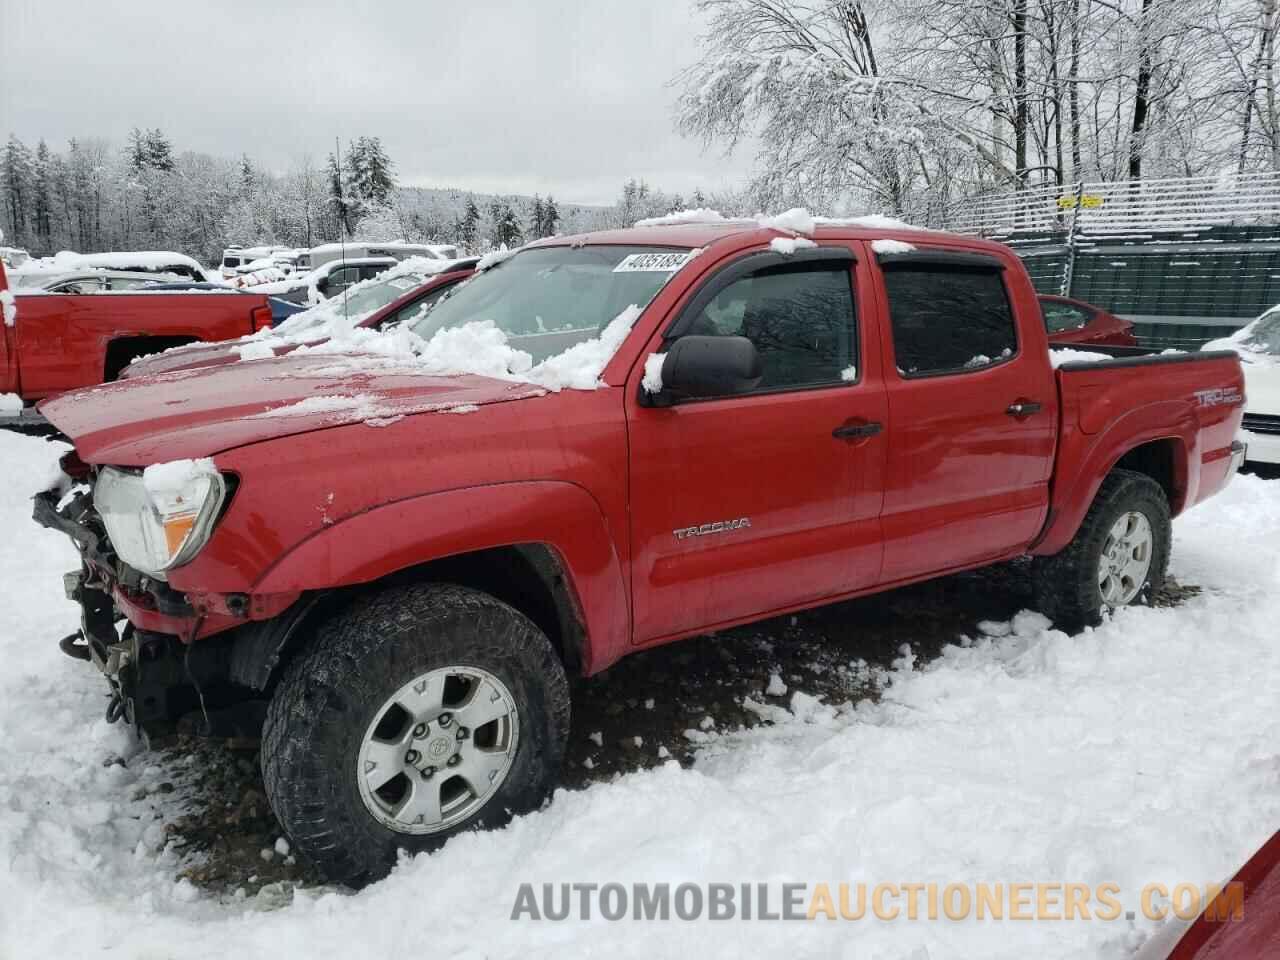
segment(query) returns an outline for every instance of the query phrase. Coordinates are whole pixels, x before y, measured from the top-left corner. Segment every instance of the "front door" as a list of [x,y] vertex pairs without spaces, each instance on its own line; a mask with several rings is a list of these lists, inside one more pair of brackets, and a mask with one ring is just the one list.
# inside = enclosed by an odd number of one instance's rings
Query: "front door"
[[844,247],[806,251],[789,258],[770,253],[752,253],[717,272],[688,300],[667,335],[744,336],[752,340],[762,358],[764,378],[750,394],[683,402],[666,408],[641,405],[637,375],[629,386],[630,491],[633,550],[634,637],[637,643],[656,642],[833,596],[874,583],[879,574],[881,547],[878,525],[884,464],[886,403],[879,372],[862,369],[865,356],[878,368],[878,350],[867,350],[858,333],[857,315],[871,310],[855,310],[852,255]]

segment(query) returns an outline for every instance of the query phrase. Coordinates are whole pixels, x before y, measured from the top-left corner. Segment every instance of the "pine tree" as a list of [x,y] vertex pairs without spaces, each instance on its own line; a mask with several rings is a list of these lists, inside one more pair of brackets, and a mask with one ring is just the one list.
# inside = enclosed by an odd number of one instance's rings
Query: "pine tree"
[[33,180],[34,196],[33,204],[34,218],[33,225],[38,244],[44,251],[49,249],[52,230],[52,168],[50,151],[45,141],[41,139],[37,146]]
[[700,189],[695,189],[691,199],[692,208],[697,209],[704,209],[707,202],[706,198]]
[[128,156],[130,169],[136,174],[149,164],[146,136],[139,128],[135,127],[130,130],[128,142]]
[[557,232],[560,216],[553,197],[549,194],[545,202],[543,210],[544,231],[540,236],[554,236]]
[[513,247],[520,245],[523,241],[523,234],[517,217],[510,205],[504,205],[500,223],[500,243]]
[[480,213],[472,197],[468,197],[459,234],[459,241],[468,252],[473,251],[476,243],[480,218]]
[[3,182],[5,194],[5,213],[15,242],[22,242],[26,235],[32,178],[32,163],[30,149],[11,133],[5,149],[3,167]]
[[255,175],[252,164],[247,155],[242,154],[240,168],[240,191],[242,196],[247,196],[253,193],[255,182]]
[[544,232],[544,216],[545,218],[543,203],[540,196],[535,194],[530,221],[530,235],[535,238],[540,238],[546,235]]
[[147,131],[145,144],[146,164],[156,170],[167,172],[173,171],[175,164],[172,151],[172,145],[159,128]]
[[349,235],[351,231],[352,211],[344,189],[343,175],[342,170],[334,154],[330,153],[327,159],[327,176],[329,187],[329,198],[337,218],[339,231],[344,231]]

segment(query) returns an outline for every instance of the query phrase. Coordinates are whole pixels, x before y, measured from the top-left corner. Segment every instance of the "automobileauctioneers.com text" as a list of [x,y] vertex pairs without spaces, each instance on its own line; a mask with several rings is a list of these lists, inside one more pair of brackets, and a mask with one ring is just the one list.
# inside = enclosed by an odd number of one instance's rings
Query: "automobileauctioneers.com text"
[[[1124,906],[1121,885],[1060,882],[894,883],[656,883],[545,883],[537,885],[528,882],[520,884],[509,916],[513,920],[588,920],[598,917],[608,920],[800,920],[857,921],[865,919],[892,920],[1105,921],[1135,918],[1136,912]],[[1233,921],[1243,919],[1244,890],[1241,883],[1224,884],[1152,883],[1141,888],[1137,901],[1141,915],[1149,920],[1192,919],[1204,912],[1210,921]]]

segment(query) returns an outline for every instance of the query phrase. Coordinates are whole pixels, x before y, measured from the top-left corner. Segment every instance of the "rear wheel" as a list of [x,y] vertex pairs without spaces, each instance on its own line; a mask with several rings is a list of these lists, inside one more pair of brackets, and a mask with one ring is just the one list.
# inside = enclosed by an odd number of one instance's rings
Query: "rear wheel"
[[452,585],[430,584],[397,588],[363,599],[322,626],[309,649],[290,664],[275,693],[264,729],[262,762],[267,793],[276,814],[296,849],[332,879],[357,886],[386,875],[401,848],[411,853],[434,849],[463,829],[501,825],[512,815],[538,807],[550,790],[563,755],[569,724],[568,684],[560,660],[545,635],[520,612],[484,593]]
[[1148,604],[1164,584],[1170,551],[1171,527],[1169,504],[1163,490],[1150,476],[1117,468],[1104,481],[1074,539],[1063,551],[1051,557],[1035,558],[1032,569],[1037,605],[1059,628],[1072,631],[1100,623],[1102,612],[1133,604]]

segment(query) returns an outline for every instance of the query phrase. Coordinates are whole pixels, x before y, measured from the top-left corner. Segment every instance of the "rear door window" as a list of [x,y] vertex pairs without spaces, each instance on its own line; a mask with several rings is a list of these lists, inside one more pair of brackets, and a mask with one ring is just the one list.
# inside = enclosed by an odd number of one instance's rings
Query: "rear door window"
[[1003,362],[1017,354],[1016,329],[1000,269],[908,262],[883,264],[897,367],[900,374],[906,378],[977,371]]
[[1086,326],[1093,317],[1089,312],[1072,305],[1054,301],[1041,301],[1042,310],[1044,317],[1047,333],[1059,333],[1078,330]]

